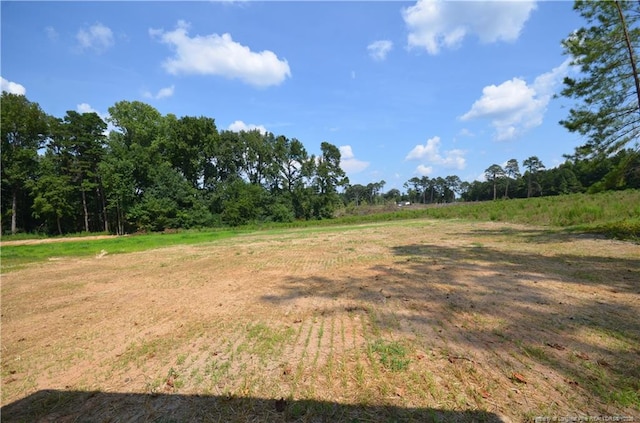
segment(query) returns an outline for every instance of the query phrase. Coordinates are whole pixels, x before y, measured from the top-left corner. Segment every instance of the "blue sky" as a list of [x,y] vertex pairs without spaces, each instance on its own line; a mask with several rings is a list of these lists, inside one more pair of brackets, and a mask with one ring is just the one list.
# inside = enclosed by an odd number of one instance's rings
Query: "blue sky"
[[573,72],[562,52],[560,41],[584,23],[568,2],[505,1],[283,2],[1,2],[1,64],[2,90],[25,94],[48,113],[62,118],[67,110],[96,111],[105,118],[109,107],[122,100],[146,102],[165,114],[213,117],[219,130],[257,128],[301,140],[310,152],[317,154],[323,140],[342,148],[342,165],[353,184],[386,181],[385,189],[400,188],[410,177],[457,175],[468,182],[479,178],[490,165],[537,155],[549,169],[564,161],[563,156],[584,142],[557,123],[568,115],[569,100],[552,98],[561,89],[563,77]]

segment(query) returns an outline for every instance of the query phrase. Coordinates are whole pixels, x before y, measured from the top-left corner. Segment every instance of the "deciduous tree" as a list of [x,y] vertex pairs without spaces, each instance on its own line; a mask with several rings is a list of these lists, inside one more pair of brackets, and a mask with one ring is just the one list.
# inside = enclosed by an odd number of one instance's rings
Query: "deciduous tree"
[[336,206],[339,202],[339,198],[337,194],[338,187],[345,186],[349,181],[340,165],[341,154],[338,148],[334,145],[327,142],[321,142],[321,149],[322,154],[317,160],[317,165],[315,175],[314,184],[318,195],[315,202],[314,211],[315,218],[326,218],[331,217]]
[[[25,96],[2,92],[1,99],[1,124],[0,128],[1,146],[1,176],[3,188],[10,192],[11,198],[11,224],[10,229],[12,234],[16,234],[19,210],[18,206],[19,198],[28,192],[27,188],[28,182],[34,176],[38,163],[38,150],[42,147],[49,134],[49,118],[37,103],[31,102]],[[26,210],[21,211],[25,214]]]

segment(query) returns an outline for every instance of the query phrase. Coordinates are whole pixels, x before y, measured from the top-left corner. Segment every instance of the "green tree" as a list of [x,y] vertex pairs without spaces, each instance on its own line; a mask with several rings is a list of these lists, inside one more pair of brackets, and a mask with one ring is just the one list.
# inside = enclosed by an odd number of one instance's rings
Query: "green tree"
[[375,204],[378,197],[381,191],[386,183],[386,181],[382,180],[380,182],[370,183],[366,186],[366,192],[368,197],[368,202],[371,204]]
[[114,224],[110,226],[114,232],[120,235],[126,233],[128,226],[127,214],[131,208],[135,205],[137,196],[136,181],[134,176],[136,165],[134,158],[129,155],[129,150],[121,133],[112,131],[108,137],[107,146],[103,160],[99,163],[99,171],[104,189],[106,209],[108,214],[107,221],[112,220]]
[[292,201],[294,212],[296,218],[309,219],[313,216],[314,204],[314,199],[317,194],[317,191],[313,184],[318,164],[316,156],[312,154],[302,160],[300,164],[300,177],[297,179],[292,192]]
[[[136,220],[131,212],[136,205],[144,199],[145,193],[153,188],[156,181],[156,171],[165,160],[161,157],[161,147],[162,137],[166,128],[165,121],[160,113],[150,105],[136,101],[121,101],[109,108],[110,120],[117,129],[110,133],[108,144],[108,157],[104,157],[106,162],[102,169],[105,187],[109,189],[107,196],[111,213],[115,210],[118,233],[131,229],[136,230]],[[135,216],[142,216],[139,212]]]
[[173,168],[180,172],[189,183],[195,188],[203,188],[206,168],[213,158],[218,140],[218,134],[214,119],[205,117],[193,117],[187,116],[177,119],[174,115],[170,114],[164,117],[164,133],[159,137],[158,144],[159,151],[163,158],[169,162]]
[[573,173],[571,163],[564,163],[557,167],[543,172],[540,175],[540,183],[543,188],[545,195],[559,195],[580,192],[582,188],[574,172]]
[[463,195],[463,199],[466,201],[480,201],[489,200],[492,198],[491,191],[491,184],[486,182],[481,182],[476,180],[469,184],[468,185],[466,191]]
[[263,187],[252,183],[248,183],[241,179],[237,178],[224,184],[221,188],[220,194],[222,201],[222,212],[221,214],[223,222],[231,226],[237,226],[261,219],[265,217],[265,211],[264,206],[267,201],[268,194]]
[[[34,175],[38,165],[38,151],[43,145],[49,134],[49,118],[42,110],[38,104],[30,101],[24,96],[2,92],[0,101],[1,105],[0,133],[1,139],[1,177],[3,189],[10,193],[11,199],[11,221],[10,230],[13,235],[17,232],[18,214],[18,204],[20,197],[28,193],[27,185]],[[26,210],[21,213],[26,214]]]
[[435,202],[440,203],[445,201],[447,189],[447,183],[445,179],[441,177],[431,178],[431,203]]
[[402,195],[402,194],[399,189],[393,188],[386,192],[383,196],[386,201],[390,201],[397,202],[401,201]]
[[425,186],[428,182],[428,177],[425,175],[422,179],[417,177],[413,177],[407,181],[404,185],[408,190],[411,203],[416,201],[420,195],[423,204],[426,202],[426,191],[427,187]]
[[638,74],[638,49],[640,41],[640,28],[637,24],[640,19],[640,1],[595,1],[577,0],[573,8],[587,21],[588,25],[573,32],[563,43],[565,53],[572,58],[571,64],[578,66],[581,72],[578,78],[565,77],[562,95],[580,101],[575,108],[570,109],[568,119],[559,122],[571,132],[576,132],[587,137],[587,143],[578,149],[590,155],[607,154],[614,153],[630,142],[640,140],[640,80]]
[[246,177],[251,184],[262,186],[265,181],[270,175],[269,171],[274,158],[274,139],[273,134],[262,134],[258,129],[247,131],[240,131],[239,138],[244,147],[245,155],[244,169]]
[[162,115],[156,109],[149,105],[138,101],[121,101],[109,108],[110,120],[116,128],[122,145],[126,150],[127,159],[131,159],[135,165],[134,170],[134,176],[137,193],[141,194],[152,185],[151,171],[160,163],[159,143],[164,124]]
[[280,171],[282,174],[284,189],[290,193],[292,193],[295,187],[301,182],[304,177],[303,163],[309,160],[309,156],[302,142],[294,138],[290,140],[283,136],[277,138],[278,146],[278,150],[283,151],[280,154],[281,158]]
[[543,164],[537,156],[532,156],[523,161],[523,165],[527,170],[527,198],[531,197],[533,193],[534,186],[540,190],[540,186],[536,180],[536,176],[539,171],[545,168]]
[[177,170],[172,167],[170,163],[165,161],[152,170],[153,185],[145,192],[140,201],[131,208],[129,216],[139,230],[150,231],[161,231],[168,228],[187,228],[207,226],[213,220],[207,208],[198,196],[196,188]]
[[345,197],[347,201],[355,203],[355,206],[359,206],[362,199],[367,197],[368,193],[367,187],[360,184],[356,184],[354,185],[348,185],[345,189]]
[[245,154],[244,147],[240,140],[238,133],[232,131],[222,130],[215,144],[213,153],[211,157],[205,164],[204,177],[205,189],[214,192],[219,185],[224,183],[229,180],[239,178],[245,162],[244,158]]
[[516,179],[520,177],[520,172],[518,162],[516,159],[511,159],[505,164],[504,173],[506,178],[505,195],[504,193],[505,198],[508,198],[508,192],[510,179]]
[[[58,138],[61,146],[70,157],[68,172],[71,177],[71,182],[80,194],[83,217],[83,228],[85,232],[90,232],[90,224],[89,201],[88,196],[92,195],[94,204],[99,204],[102,197],[101,192],[101,186],[98,169],[104,153],[106,123],[95,113],[80,113],[68,110],[62,122],[58,127],[58,131],[54,131],[53,138]],[[108,231],[108,222],[104,228]],[[104,212],[104,203],[102,207]]]
[[455,201],[455,194],[460,192],[462,183],[461,179],[455,175],[452,175],[445,177],[446,193],[445,198],[445,202],[451,202]]
[[471,184],[467,181],[461,181],[460,185],[459,186],[459,191],[460,195],[463,200],[468,200],[467,195],[469,192],[471,188]]
[[34,195],[33,214],[35,217],[44,219],[52,222],[60,235],[64,234],[62,220],[72,218],[75,206],[73,202],[73,194],[75,190],[69,170],[68,156],[61,154],[55,154],[53,149],[49,148],[44,156],[39,159],[40,165],[38,169],[37,176],[31,184],[31,188]]
[[317,160],[317,164],[314,181],[314,185],[317,193],[314,206],[314,216],[317,218],[325,218],[332,217],[334,211],[337,205],[340,201],[337,192],[338,187],[345,186],[349,182],[345,173],[340,166],[341,153],[337,147],[327,142],[321,142],[321,148],[322,154]]
[[487,181],[491,183],[493,188],[493,200],[497,200],[497,184],[498,180],[504,177],[505,173],[502,167],[498,164],[494,164],[485,170],[485,177]]

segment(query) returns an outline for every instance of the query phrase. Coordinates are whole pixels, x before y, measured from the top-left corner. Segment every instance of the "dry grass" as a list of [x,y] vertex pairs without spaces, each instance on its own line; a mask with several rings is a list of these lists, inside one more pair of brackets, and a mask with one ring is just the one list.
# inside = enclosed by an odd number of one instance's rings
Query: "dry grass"
[[640,415],[640,245],[585,237],[508,224],[417,220],[370,225],[359,229],[294,230],[243,236],[207,244],[88,259],[67,259],[31,266],[2,276],[2,421],[351,421],[521,421],[539,416]]

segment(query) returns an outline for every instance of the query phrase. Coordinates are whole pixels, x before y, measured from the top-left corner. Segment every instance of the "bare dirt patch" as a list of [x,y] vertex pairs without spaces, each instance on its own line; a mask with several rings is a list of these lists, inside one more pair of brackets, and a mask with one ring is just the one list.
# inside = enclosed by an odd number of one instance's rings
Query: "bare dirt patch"
[[582,237],[530,227],[503,224],[418,220],[348,228],[332,228],[247,235],[199,246],[184,246],[99,258],[67,259],[31,266],[2,276],[2,421],[110,421],[189,421],[285,421],[348,420],[385,421],[392,417],[429,421],[520,421],[542,416],[640,416],[640,245]]
[[92,235],[94,236],[71,237],[53,238],[31,239],[20,240],[6,241],[0,241],[0,249],[2,246],[17,245],[30,245],[45,244],[62,242],[85,241],[113,238],[117,236],[113,235]]

